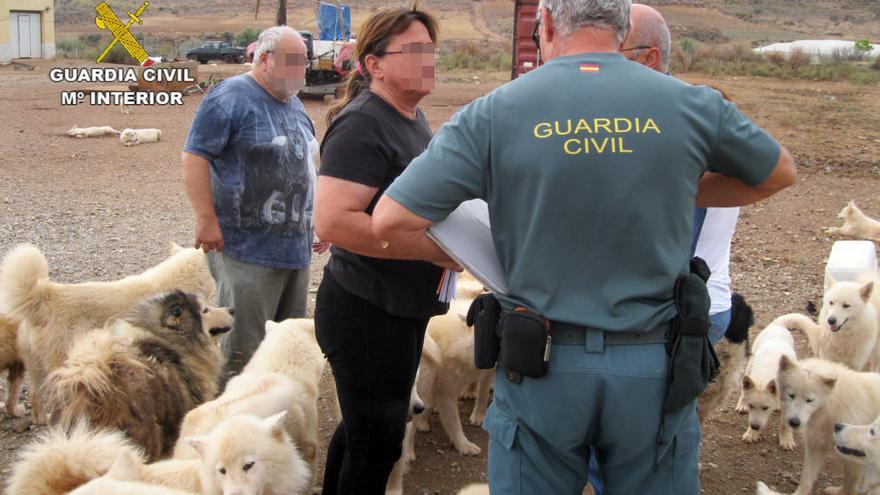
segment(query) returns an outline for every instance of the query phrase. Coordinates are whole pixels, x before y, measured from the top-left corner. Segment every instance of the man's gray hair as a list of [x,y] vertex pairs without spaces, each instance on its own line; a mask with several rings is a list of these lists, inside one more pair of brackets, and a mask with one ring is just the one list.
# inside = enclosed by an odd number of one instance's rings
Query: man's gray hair
[[541,0],[540,5],[546,7],[550,12],[555,27],[559,32],[560,36],[564,37],[569,36],[584,27],[611,28],[617,35],[618,40],[622,42],[630,28],[630,20],[631,0]]
[[[671,51],[671,34],[667,24],[661,16],[644,16],[639,22],[627,43],[629,45],[633,47],[640,46],[656,46],[660,53],[661,58],[660,65],[660,70],[664,71],[668,71]],[[634,56],[638,56],[643,50],[633,50]]]
[[256,47],[254,51],[254,64],[258,64],[262,54],[274,51],[279,41],[286,35],[292,35],[301,39],[302,37],[298,31],[287,25],[281,25],[268,28],[262,31],[258,37]]

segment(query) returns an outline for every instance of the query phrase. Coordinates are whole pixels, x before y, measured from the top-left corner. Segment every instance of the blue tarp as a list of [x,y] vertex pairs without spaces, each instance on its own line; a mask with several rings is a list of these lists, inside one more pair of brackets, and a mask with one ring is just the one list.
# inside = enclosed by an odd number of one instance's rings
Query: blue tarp
[[318,11],[319,40],[338,40],[349,41],[351,32],[351,14],[349,6],[345,5],[341,5],[338,9],[336,5],[324,3],[320,3]]

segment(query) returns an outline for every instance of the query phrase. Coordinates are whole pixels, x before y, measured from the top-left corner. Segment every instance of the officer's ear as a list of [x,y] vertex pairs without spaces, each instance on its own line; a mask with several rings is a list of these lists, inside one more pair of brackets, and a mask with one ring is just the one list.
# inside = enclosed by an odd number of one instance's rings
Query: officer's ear
[[550,11],[545,7],[540,7],[541,15],[541,31],[540,36],[543,43],[551,43],[555,41],[555,28]]
[[661,64],[661,56],[659,48],[655,46],[651,47],[643,52],[644,60],[644,65],[659,71]]

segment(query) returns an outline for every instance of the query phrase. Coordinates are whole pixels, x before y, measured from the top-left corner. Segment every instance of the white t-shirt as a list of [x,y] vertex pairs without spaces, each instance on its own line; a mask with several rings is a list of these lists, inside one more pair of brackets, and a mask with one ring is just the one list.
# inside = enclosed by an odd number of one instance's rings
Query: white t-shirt
[[729,270],[731,241],[735,231],[740,208],[708,208],[704,222],[696,244],[695,255],[705,260],[712,274],[707,285],[711,301],[710,315],[713,315],[730,309],[731,303],[730,275]]

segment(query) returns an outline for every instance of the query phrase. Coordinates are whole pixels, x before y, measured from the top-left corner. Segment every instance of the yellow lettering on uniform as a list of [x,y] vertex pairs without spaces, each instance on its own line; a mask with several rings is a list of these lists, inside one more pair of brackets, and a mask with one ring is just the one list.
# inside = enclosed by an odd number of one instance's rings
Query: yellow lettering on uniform
[[644,128],[642,129],[642,133],[646,133],[649,131],[647,130],[652,130],[659,134],[661,133],[660,129],[652,118],[648,118],[644,125]]
[[605,137],[602,141],[601,147],[599,144],[594,138],[590,138],[591,143],[592,142],[594,150],[598,153],[604,153],[604,151],[607,146],[609,139],[609,138]]
[[[577,139],[569,139],[564,142],[564,150],[566,154],[573,155],[578,154],[584,151],[579,145],[580,141]],[[574,149],[570,149],[569,144],[574,143],[575,147]]]
[[534,130],[534,134],[536,138],[540,139],[547,138],[552,136],[552,129],[551,124],[544,122],[536,124]]
[[619,143],[618,150],[619,153],[633,153],[633,151],[629,149],[624,148],[624,144],[623,139],[624,138],[621,137],[617,138]]
[[633,126],[631,121],[626,118],[614,118],[614,128],[616,133],[627,133],[631,131]]
[[611,123],[610,119],[604,118],[595,118],[594,121],[594,127],[597,134],[600,128],[604,129],[606,133],[611,133],[613,132],[611,128]]
[[574,133],[577,134],[582,131],[586,131],[588,133],[592,134],[593,132],[589,125],[589,124],[586,119],[580,119],[575,129]]
[[560,121],[555,121],[554,124],[555,130],[557,135],[563,136],[566,135],[571,134],[571,120],[567,120],[564,122],[568,125],[564,133],[561,129],[560,131]]

